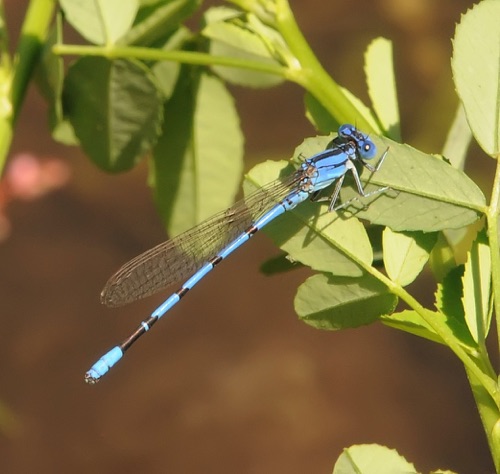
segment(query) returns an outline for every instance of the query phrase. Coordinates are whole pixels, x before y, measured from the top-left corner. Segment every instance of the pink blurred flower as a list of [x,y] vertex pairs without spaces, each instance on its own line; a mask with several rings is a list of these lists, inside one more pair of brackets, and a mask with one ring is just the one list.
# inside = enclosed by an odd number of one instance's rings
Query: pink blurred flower
[[8,164],[4,175],[0,182],[0,242],[6,239],[10,233],[11,225],[5,212],[8,204],[12,201],[16,199],[27,201],[33,200],[41,197],[51,191],[62,187],[70,180],[70,171],[68,166],[63,161],[53,158],[41,159],[34,155],[29,153],[21,153],[14,156]]
[[38,198],[50,191],[61,187],[67,183],[70,176],[70,172],[68,166],[60,160],[52,158],[41,160],[29,153],[22,153],[13,158],[8,167],[4,178],[9,191],[13,198],[25,200],[30,200]]

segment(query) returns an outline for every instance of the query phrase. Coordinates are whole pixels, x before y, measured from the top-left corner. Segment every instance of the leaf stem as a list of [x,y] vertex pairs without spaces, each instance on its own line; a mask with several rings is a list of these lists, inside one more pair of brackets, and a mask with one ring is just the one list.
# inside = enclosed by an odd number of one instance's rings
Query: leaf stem
[[95,56],[104,57],[110,59],[125,58],[131,58],[156,61],[166,61],[179,62],[189,64],[207,66],[216,65],[246,69],[271,74],[287,77],[287,69],[283,67],[272,64],[244,59],[221,56],[216,56],[205,53],[189,51],[168,51],[145,47],[123,46],[110,46],[112,47],[59,44],[53,46],[53,54],[60,55]]

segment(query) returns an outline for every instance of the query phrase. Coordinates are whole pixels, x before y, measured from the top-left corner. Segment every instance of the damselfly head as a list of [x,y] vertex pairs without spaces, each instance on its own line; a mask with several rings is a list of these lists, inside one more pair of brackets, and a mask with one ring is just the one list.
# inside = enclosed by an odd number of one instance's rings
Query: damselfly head
[[339,127],[338,136],[341,138],[349,141],[355,145],[361,159],[371,159],[375,157],[377,153],[376,145],[371,141],[369,137],[360,131],[354,126],[351,124],[344,124]]

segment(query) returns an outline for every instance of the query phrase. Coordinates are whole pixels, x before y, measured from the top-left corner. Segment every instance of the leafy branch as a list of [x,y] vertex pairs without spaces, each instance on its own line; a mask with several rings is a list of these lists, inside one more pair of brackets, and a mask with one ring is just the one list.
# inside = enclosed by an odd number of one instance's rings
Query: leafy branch
[[[317,203],[306,203],[269,226],[268,233],[288,256],[273,263],[273,272],[289,269],[291,260],[317,271],[298,288],[294,306],[301,320],[320,329],[334,330],[357,327],[377,321],[449,347],[465,367],[496,467],[500,473],[500,400],[497,371],[490,359],[486,343],[494,315],[496,319],[496,343],[500,349],[500,248],[498,235],[500,207],[500,170],[497,165],[489,205],[477,185],[462,171],[471,133],[487,156],[498,160],[500,151],[500,52],[499,1],[485,0],[464,15],[455,35],[452,63],[455,84],[461,103],[442,157],[426,154],[401,143],[398,105],[390,42],[380,38],[373,41],[365,54],[365,69],[372,110],[326,73],[305,40],[286,0],[231,0],[228,5],[205,10],[200,32],[190,31],[182,24],[198,10],[201,0],[142,2],[135,0],[97,0],[89,3],[73,0],[61,0],[51,31],[47,32],[56,4],[49,0],[31,1],[14,59],[8,55],[6,31],[1,31],[0,170],[3,166],[25,90],[36,65],[40,66],[37,81],[50,106],[50,122],[54,138],[69,145],[79,145],[98,168],[113,173],[127,171],[150,154],[150,183],[160,214],[170,234],[177,234],[232,203],[242,174],[243,140],[236,107],[225,83],[264,88],[290,80],[304,89],[307,118],[324,136],[306,139],[294,152],[294,162],[323,150],[342,122],[354,123],[370,135],[380,151],[389,150],[384,166],[373,176],[365,170],[361,177],[368,192],[383,187],[388,190],[362,201],[348,184],[342,191],[342,201],[352,203],[341,213],[331,213]],[[429,262],[436,282],[434,309],[424,307],[407,289]],[[255,167],[248,175],[244,186],[250,189],[276,179],[289,164],[270,162]],[[376,448],[350,449],[338,461],[357,465],[362,456],[385,455]],[[66,44],[62,33],[65,22],[73,27],[88,44]]]

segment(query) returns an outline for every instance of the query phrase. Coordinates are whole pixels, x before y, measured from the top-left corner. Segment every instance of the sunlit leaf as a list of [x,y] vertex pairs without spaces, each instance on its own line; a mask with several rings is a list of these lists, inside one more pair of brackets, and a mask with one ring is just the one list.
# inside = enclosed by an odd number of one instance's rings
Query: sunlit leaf
[[437,237],[437,233],[429,233],[413,232],[399,233],[386,228],[383,234],[384,260],[385,267],[389,277],[395,282],[402,286],[408,285],[419,275],[428,259]]
[[119,44],[143,46],[153,45],[157,46],[157,42],[163,43],[179,28],[183,21],[190,17],[202,3],[201,0],[168,0],[170,1],[143,2],[132,27],[119,41]]
[[465,312],[465,320],[472,336],[476,342],[484,343],[489,330],[491,320],[490,301],[491,271],[491,257],[486,232],[483,231],[478,234],[477,238],[474,242],[468,256],[463,277],[463,295],[462,300]]
[[[215,56],[241,59],[280,67],[279,61],[272,55],[263,38],[249,29],[248,25],[241,22],[231,21],[236,15],[235,11],[223,7],[210,9],[205,16],[207,24],[201,32],[205,37],[210,39],[210,53]],[[270,87],[283,82],[284,78],[281,76],[238,68],[219,66],[212,66],[213,70],[224,79],[232,83],[249,87]]]
[[137,0],[60,0],[61,6],[65,14],[67,20],[82,36],[92,43],[103,45],[106,44],[113,44],[128,31],[132,24],[138,9],[139,5]]
[[[366,192],[371,192],[382,187],[390,187],[386,191],[364,200],[357,200],[346,210],[354,212],[357,217],[364,218],[373,223],[388,226],[397,231],[418,230],[429,232],[450,228],[459,228],[476,221],[485,210],[485,198],[478,186],[466,175],[438,158],[421,152],[407,145],[402,145],[385,138],[374,136],[370,138],[375,142],[380,153],[388,150],[387,156],[380,170],[373,174],[365,169],[362,174],[362,181],[369,180],[370,184],[364,187]],[[356,188],[344,186],[341,196],[344,202],[358,195]]]
[[370,98],[379,120],[383,128],[389,137],[396,140],[400,140],[400,121],[393,61],[392,42],[384,38],[377,38],[371,42],[365,54],[365,70]]
[[457,27],[453,43],[452,69],[457,92],[464,106],[469,125],[476,139],[486,153],[496,158],[500,153],[500,23],[500,2],[493,0],[485,0],[475,5],[463,15],[460,23]]
[[413,464],[409,463],[404,457],[398,454],[396,450],[374,444],[366,444],[364,445],[354,445],[345,449],[343,453],[338,459],[333,470],[333,474],[378,474],[382,473],[391,474],[418,474]]

